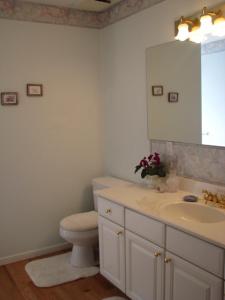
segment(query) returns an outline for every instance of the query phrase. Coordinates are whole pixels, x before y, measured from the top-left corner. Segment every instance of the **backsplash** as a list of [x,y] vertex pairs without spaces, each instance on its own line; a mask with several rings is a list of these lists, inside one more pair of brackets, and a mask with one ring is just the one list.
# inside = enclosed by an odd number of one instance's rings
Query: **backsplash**
[[221,39],[223,40],[219,40],[207,43],[202,45],[201,48],[201,55],[205,55],[215,53],[221,52],[225,51],[225,39]]
[[[173,143],[173,153],[177,156],[178,162],[178,175],[211,183],[215,183],[225,185],[225,148],[212,147],[190,144],[177,143]],[[167,142],[159,141],[151,141],[151,152],[158,152],[165,157],[168,152],[167,149]]]

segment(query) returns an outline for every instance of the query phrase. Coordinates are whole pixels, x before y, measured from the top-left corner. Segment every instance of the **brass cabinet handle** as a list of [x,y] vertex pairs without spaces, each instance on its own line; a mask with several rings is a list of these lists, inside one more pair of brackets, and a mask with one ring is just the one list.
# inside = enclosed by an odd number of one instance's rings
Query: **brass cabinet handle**
[[154,256],[157,257],[161,256],[161,253],[160,252],[156,252],[155,251]]
[[107,209],[106,208],[105,213],[110,214],[111,213],[111,209]]
[[123,231],[119,231],[116,233],[119,237],[119,235],[123,234]]
[[166,258],[165,257],[164,262],[167,263],[171,262],[172,259],[170,258]]

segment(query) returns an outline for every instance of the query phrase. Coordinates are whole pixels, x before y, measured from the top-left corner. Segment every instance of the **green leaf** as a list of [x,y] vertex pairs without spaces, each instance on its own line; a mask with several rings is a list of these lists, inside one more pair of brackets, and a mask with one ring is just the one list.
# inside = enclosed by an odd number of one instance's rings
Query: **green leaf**
[[141,177],[144,178],[145,178],[146,175],[149,175],[147,174],[147,170],[148,169],[144,168],[141,173]]
[[140,170],[142,166],[138,165],[135,167],[135,172],[133,173],[136,173]]

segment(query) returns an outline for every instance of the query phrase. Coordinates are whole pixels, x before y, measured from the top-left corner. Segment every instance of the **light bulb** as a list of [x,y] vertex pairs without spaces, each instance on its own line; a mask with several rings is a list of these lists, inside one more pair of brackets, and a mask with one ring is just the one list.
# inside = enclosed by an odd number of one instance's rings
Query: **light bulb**
[[225,36],[225,18],[223,17],[219,17],[215,19],[213,29],[213,35],[220,37],[221,37]]
[[207,15],[202,15],[200,19],[201,25],[200,30],[201,28],[201,30],[204,34],[208,34],[208,33],[212,32],[213,25],[212,21],[212,17],[210,15],[206,14]]
[[189,40],[195,43],[200,43],[204,41],[205,39],[206,41],[206,39],[202,33],[202,31],[201,31],[199,26],[194,26],[192,29],[192,30],[189,35],[190,35],[189,39],[191,39]]
[[182,24],[179,24],[178,29],[178,33],[176,37],[175,38],[176,40],[183,41],[187,40],[189,37],[189,29],[188,24],[184,23],[180,23]]

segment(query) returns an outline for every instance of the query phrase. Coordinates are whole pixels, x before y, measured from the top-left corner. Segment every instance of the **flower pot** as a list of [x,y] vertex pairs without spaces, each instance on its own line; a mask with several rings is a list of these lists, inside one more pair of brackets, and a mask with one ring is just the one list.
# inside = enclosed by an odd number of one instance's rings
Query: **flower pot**
[[154,189],[156,189],[158,185],[158,182],[160,177],[157,175],[151,175],[153,176],[148,175],[144,178],[146,178],[146,184],[149,188]]
[[144,178],[146,178],[146,184],[148,188],[149,186],[149,188],[158,190],[160,192],[165,192],[167,190],[166,179],[165,177],[160,177],[157,175],[151,175],[153,176],[148,175]]

